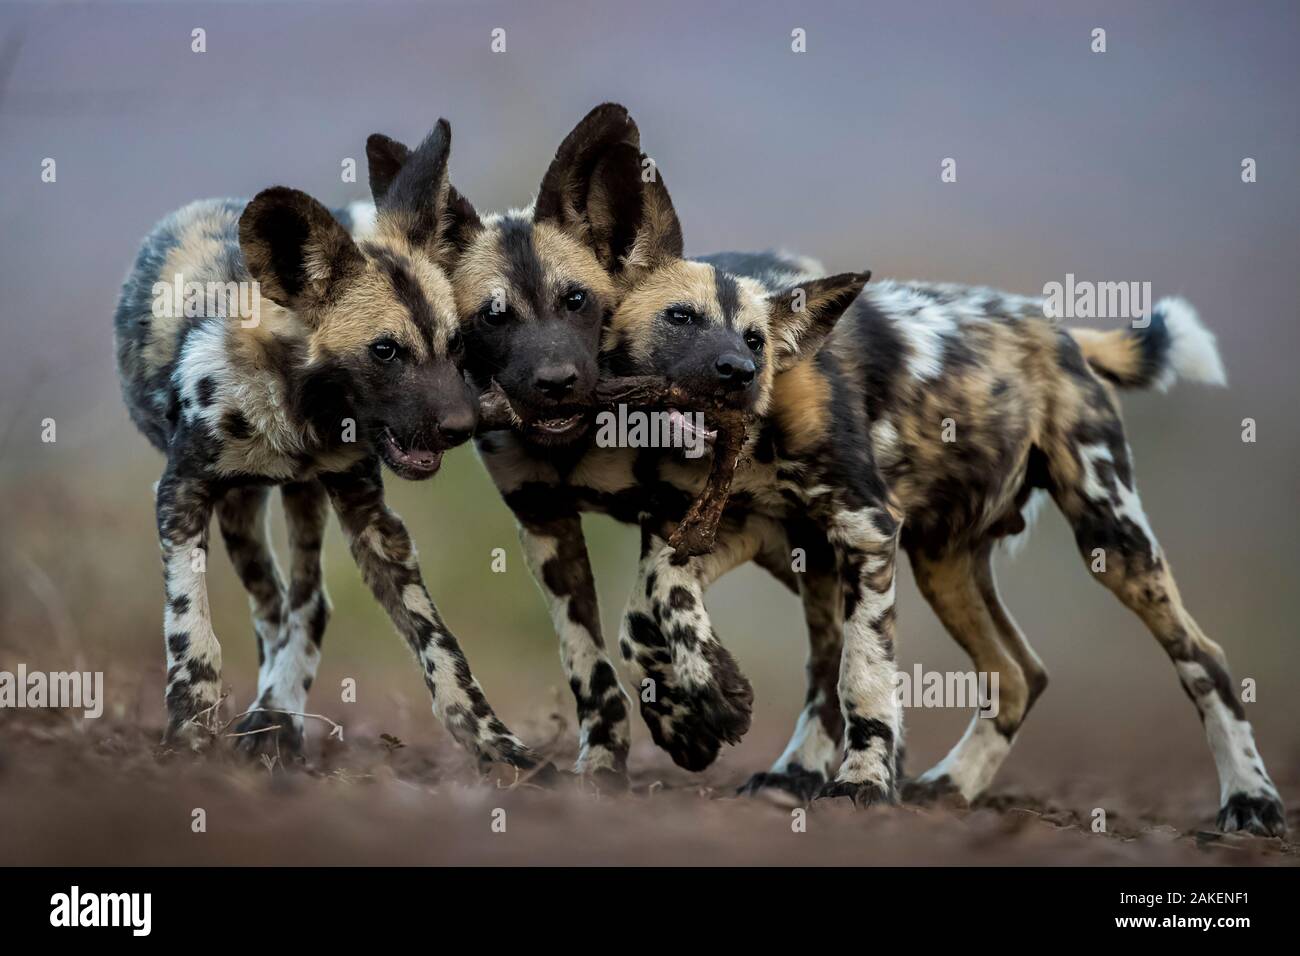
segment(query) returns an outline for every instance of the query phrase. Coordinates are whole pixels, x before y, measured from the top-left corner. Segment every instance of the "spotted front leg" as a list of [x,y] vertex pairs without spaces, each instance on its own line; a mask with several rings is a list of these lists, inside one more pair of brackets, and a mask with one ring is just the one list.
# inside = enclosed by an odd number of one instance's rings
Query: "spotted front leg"
[[625,775],[630,738],[628,698],[621,687],[614,667],[606,654],[601,633],[596,592],[580,520],[576,512],[545,517],[520,517],[520,537],[527,563],[548,604],[560,642],[561,662],[576,701],[579,725],[579,752],[574,771],[584,775],[608,772]]
[[620,629],[621,654],[639,674],[640,709],[656,744],[668,751],[676,763],[695,772],[713,763],[723,743],[737,743],[749,728],[753,696],[751,686],[715,633],[704,604],[704,591],[719,576],[751,559],[772,540],[783,540],[781,528],[769,520],[753,515],[739,527],[723,527],[712,553],[688,559],[667,546],[663,528],[642,528],[642,558]]
[[894,631],[895,609],[895,569],[899,521],[885,506],[868,506],[835,514],[827,534],[838,550],[844,596],[844,638],[838,686],[844,722],[844,756],[836,777],[821,793],[822,797],[848,796],[858,804],[897,801],[897,758],[902,742],[901,710],[895,695]]
[[434,713],[454,737],[482,761],[500,761],[526,770],[539,764],[542,759],[523,744],[492,711],[457,641],[443,623],[421,579],[415,547],[401,519],[385,505],[378,461],[368,460],[347,473],[322,476],[362,576],[420,662],[433,703]]
[[169,467],[156,488],[156,513],[162,554],[166,599],[164,618],[165,643],[168,667],[166,697],[168,720],[163,742],[199,749],[206,744],[219,726],[222,654],[212,626],[206,584],[208,552],[208,526],[213,506],[213,493],[202,481],[180,477]]

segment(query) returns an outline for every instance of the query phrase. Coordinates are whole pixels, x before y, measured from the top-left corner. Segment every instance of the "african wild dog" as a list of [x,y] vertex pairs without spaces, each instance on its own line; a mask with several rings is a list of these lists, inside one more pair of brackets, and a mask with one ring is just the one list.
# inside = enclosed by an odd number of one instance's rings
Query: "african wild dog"
[[[953,790],[969,801],[989,786],[1033,702],[1046,687],[1046,670],[998,597],[991,555],[999,540],[1022,533],[1037,501],[1050,494],[1073,528],[1079,550],[1101,581],[1140,617],[1164,647],[1204,722],[1221,784],[1219,827],[1274,835],[1286,829],[1280,798],[1263,765],[1220,647],[1204,634],[1183,605],[1166,559],[1140,505],[1114,387],[1167,389],[1177,378],[1221,385],[1226,380],[1214,341],[1188,304],[1175,298],[1157,303],[1148,328],[1127,331],[1063,329],[1044,317],[1041,299],[950,285],[882,283],[865,292],[806,372],[811,383],[778,379],[772,422],[759,437],[760,454],[770,440],[778,480],[808,481],[809,439],[825,420],[832,436],[854,394],[844,379],[855,375],[866,412],[865,433],[881,480],[904,518],[900,537],[923,595],[981,672],[1000,673],[997,718],[973,718],[967,733],[945,758],[908,787],[916,798]],[[833,574],[799,574],[811,641],[809,702],[789,746],[768,774],[758,774],[747,788],[800,790],[799,781],[829,773],[840,729],[825,702],[835,700],[823,658],[834,628]],[[769,289],[791,282],[789,263],[750,260],[746,269]],[[824,540],[805,537],[812,572]],[[944,442],[938,424],[949,418],[956,426],[956,442]],[[713,257],[720,269],[741,265],[732,256]]]
[[[1225,377],[1212,336],[1182,299],[1158,302],[1147,328],[1124,331],[1068,330],[1045,318],[1041,300],[976,288],[889,282],[875,285],[859,297],[823,343],[764,385],[766,416],[749,436],[749,456],[737,472],[731,509],[743,523],[710,557],[681,561],[663,542],[682,499],[643,520],[647,544],[622,631],[624,654],[647,670],[664,648],[696,667],[694,648],[717,640],[703,609],[702,589],[727,568],[764,549],[806,547],[809,569],[798,577],[812,642],[807,705],[785,754],[745,788],[805,795],[841,766],[819,795],[893,800],[902,722],[893,695],[893,544],[908,552],[921,591],[980,671],[1000,673],[997,718],[974,720],[952,752],[916,782],[921,795],[954,789],[969,800],[987,787],[1046,680],[1046,671],[998,598],[990,560],[995,543],[1025,529],[1024,510],[1033,491],[1049,493],[1073,527],[1078,547],[1101,581],[1139,615],[1164,647],[1202,718],[1220,777],[1220,828],[1276,835],[1285,829],[1282,803],[1263,765],[1220,647],[1206,636],[1186,610],[1138,497],[1114,388],[1167,387],[1177,378],[1223,385]],[[658,267],[623,298],[606,334],[610,368],[621,373],[676,375],[676,368],[735,350],[718,332],[764,301],[780,311],[793,288],[815,289],[815,271],[784,258],[723,255],[697,263],[681,262],[678,230],[668,230]],[[658,502],[701,488],[708,465],[660,453],[656,468],[642,468],[635,481],[656,486]],[[955,424],[955,441],[942,438],[945,418]]]
[[[646,166],[636,126],[622,107],[606,103],[590,112],[560,145],[531,209],[480,218],[464,200],[453,204],[462,222],[451,229],[459,252],[452,278],[465,329],[468,373],[481,388],[498,381],[518,414],[517,428],[478,435],[480,455],[519,524],[524,552],[560,634],[562,662],[579,710],[578,773],[625,773],[630,737],[628,702],[603,644],[593,579],[580,521],[581,511],[605,511],[632,523],[651,506],[632,491],[609,495],[592,490],[584,469],[601,469],[608,454],[630,473],[625,451],[595,449],[590,411],[602,332],[624,292],[655,265],[647,238],[680,244],[680,229],[666,193],[641,189]],[[750,687],[720,643],[712,642],[702,649],[715,671],[734,675],[735,687],[720,695],[706,679],[674,685],[671,669],[657,668],[658,700],[642,705],[656,738],[682,763],[699,768],[712,759],[722,741],[735,741],[748,727]],[[810,288],[807,312],[756,310],[752,318],[761,335],[776,335],[773,363],[786,362],[796,348],[815,339],[798,334],[812,318],[829,323],[860,289],[866,277],[852,274]],[[740,395],[753,372],[738,354],[723,391]],[[772,549],[756,558],[778,574],[788,564],[783,554]],[[714,382],[724,373],[717,367],[706,372]],[[743,337],[736,340],[736,351],[748,353]],[[770,378],[773,367],[762,364],[761,378]]]
[[[542,180],[536,199],[528,209],[481,216],[458,194],[450,204],[447,236],[456,264],[451,276],[466,338],[466,371],[479,389],[498,382],[519,417],[515,429],[489,432],[477,438],[479,453],[517,519],[526,560],[549,602],[561,640],[561,661],[577,702],[580,730],[579,772],[623,771],[629,744],[628,703],[604,649],[595,593],[577,506],[562,493],[562,478],[591,444],[590,405],[594,396],[603,323],[615,308],[622,270],[634,256],[631,225],[639,218],[641,159],[638,129],[621,105],[605,104],[595,108],[565,137]],[[400,169],[406,149],[387,139],[381,160]]]
[[[534,562],[565,641],[594,614],[589,568],[574,512],[595,509],[643,525],[643,562],[620,633],[621,651],[638,677],[649,676],[660,693],[640,706],[655,738],[681,765],[698,770],[747,728],[752,693],[707,622],[702,590],[725,571],[751,558],[799,587],[810,632],[809,696],[791,743],[769,772],[754,776],[745,790],[797,797],[847,795],[863,801],[896,799],[902,726],[893,692],[894,566],[896,545],[907,550],[923,593],[981,671],[1000,672],[997,719],[976,721],[952,753],[917,781],[919,793],[954,789],[969,799],[987,787],[1047,675],[997,595],[990,561],[996,542],[1025,528],[1024,512],[1033,491],[1049,492],[1072,525],[1081,551],[1091,564],[1099,547],[1107,557],[1099,578],[1142,618],[1166,649],[1206,726],[1221,783],[1220,828],[1275,834],[1285,829],[1281,803],[1259,756],[1220,649],[1188,615],[1137,496],[1114,387],[1166,387],[1177,378],[1221,384],[1224,377],[1212,337],[1180,299],[1159,302],[1148,329],[1110,332],[1064,329],[1045,318],[1041,299],[946,285],[883,283],[858,296],[866,275],[815,279],[820,267],[785,256],[726,254],[697,262],[681,260],[681,232],[661,178],[654,177],[638,202],[603,193],[610,206],[634,217],[607,230],[625,237],[617,277],[621,301],[606,326],[601,368],[612,374],[661,374],[713,401],[721,392],[764,416],[751,431],[718,547],[712,555],[684,560],[665,546],[669,530],[703,483],[709,463],[659,451],[585,448],[582,457],[545,460],[485,441],[485,460],[506,497],[567,521]],[[588,770],[597,731],[610,767],[622,765],[628,730],[617,707],[604,718],[598,704],[621,699],[616,678],[596,641],[587,641],[584,667],[570,667],[584,720]],[[805,573],[788,574],[791,547],[805,549]],[[951,417],[958,440],[944,443],[940,424]]]
[[[438,470],[443,452],[471,437],[478,406],[462,374],[463,348],[450,284],[442,269],[446,207],[455,196],[446,179],[451,130],[443,120],[400,169],[371,168],[378,209],[371,239],[357,244],[324,207],[303,193],[280,186],[263,191],[250,202],[208,201],[192,204],[163,220],[148,237],[123,288],[115,319],[119,373],[131,418],[168,460],[157,488],[157,516],[166,578],[167,739],[199,747],[219,710],[221,650],[212,629],[203,570],[212,511],[252,605],[261,668],[254,708],[238,726],[244,746],[300,748],[305,698],[315,673],[329,606],[321,576],[320,549],[329,504],[333,504],[363,577],[421,663],[435,712],[456,738],[478,756],[528,768],[538,760],[495,716],[421,581],[415,548],[403,524],[384,502],[380,462],[405,479],[427,479]],[[215,314],[184,316],[182,309],[154,309],[154,299],[178,274],[187,283],[254,283],[260,315],[251,325],[219,308]],[[281,486],[292,557],[287,590],[267,542],[265,506],[273,484]]]

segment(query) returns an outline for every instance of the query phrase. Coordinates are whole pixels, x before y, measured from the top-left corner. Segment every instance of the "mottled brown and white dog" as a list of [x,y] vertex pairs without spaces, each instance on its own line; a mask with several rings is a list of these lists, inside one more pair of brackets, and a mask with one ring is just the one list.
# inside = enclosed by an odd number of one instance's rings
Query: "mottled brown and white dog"
[[[372,146],[371,180],[378,209],[367,240],[355,243],[342,223],[307,194],[279,186],[264,191],[249,202],[209,201],[192,204],[163,220],[147,238],[123,289],[115,317],[119,374],[131,418],[167,460],[157,491],[157,517],[166,579],[167,739],[198,746],[213,725],[221,694],[221,649],[212,628],[205,579],[209,519],[215,510],[231,560],[250,595],[261,664],[254,710],[236,727],[245,746],[300,747],[305,697],[314,677],[329,606],[321,578],[320,550],[329,502],[337,513],[363,577],[421,663],[436,715],[477,757],[531,768],[538,760],[496,717],[421,581],[415,548],[402,522],[384,503],[381,462],[403,478],[424,479],[437,472],[444,451],[469,439],[476,424],[477,404],[462,372],[464,346],[449,281],[443,270],[447,206],[456,199],[447,179],[450,127],[443,120],[399,169],[385,163],[382,138]],[[281,487],[292,554],[288,586],[282,581],[266,537],[266,504],[271,486]],[[235,300],[253,308],[236,314]]]
[[[997,596],[990,559],[997,541],[1025,529],[1024,511],[1033,492],[1048,492],[1074,528],[1079,548],[1102,582],[1140,616],[1166,649],[1201,716],[1220,775],[1222,829],[1276,834],[1285,829],[1281,802],[1259,755],[1220,647],[1204,635],[1185,608],[1138,498],[1114,387],[1167,387],[1175,378],[1220,383],[1225,379],[1212,337],[1180,299],[1159,302],[1146,329],[1109,332],[1068,330],[1045,318],[1041,299],[949,285],[880,283],[859,296],[865,274],[818,278],[820,270],[792,257],[726,254],[697,262],[682,260],[681,231],[662,180],[610,175],[601,201],[630,218],[606,224],[605,234],[622,236],[615,270],[617,306],[606,324],[602,369],[613,374],[661,374],[698,393],[702,406],[721,399],[758,413],[715,553],[687,561],[666,546],[667,534],[705,480],[709,462],[655,449],[600,448],[584,441],[546,454],[508,438],[479,440],[484,460],[521,522],[526,550],[551,605],[582,719],[581,770],[622,768],[628,735],[618,680],[602,646],[578,511],[597,510],[643,525],[643,560],[620,634],[621,653],[651,693],[640,701],[654,738],[683,766],[699,770],[748,727],[752,692],[708,622],[702,591],[730,568],[753,558],[788,581],[791,548],[803,548],[808,567],[796,576],[812,639],[808,700],[790,745],[771,770],[750,780],[747,790],[892,802],[896,798],[902,723],[894,688],[894,566],[900,544],[911,559],[923,594],[981,672],[1000,673],[997,718],[976,718],[960,744],[918,782],[921,793],[955,789],[969,800],[989,785],[1047,674]],[[560,272],[538,251],[534,271]],[[615,194],[621,183],[642,193],[637,201]]]
[[[641,164],[638,129],[623,107],[606,103],[590,111],[563,140],[543,177],[534,203],[526,209],[482,216],[459,194],[450,204],[446,237],[455,266],[451,274],[466,343],[466,371],[477,389],[498,383],[518,416],[515,428],[484,433],[477,438],[478,450],[517,519],[528,564],[551,605],[561,637],[561,659],[577,705],[580,733],[579,771],[625,769],[629,726],[629,706],[603,648],[595,590],[577,509],[566,504],[566,494],[550,497],[571,463],[577,461],[591,444],[590,405],[594,396],[602,331],[618,302],[639,216]],[[508,463],[523,461],[556,479],[519,489]],[[393,140],[373,141],[396,169],[404,162],[405,148]]]

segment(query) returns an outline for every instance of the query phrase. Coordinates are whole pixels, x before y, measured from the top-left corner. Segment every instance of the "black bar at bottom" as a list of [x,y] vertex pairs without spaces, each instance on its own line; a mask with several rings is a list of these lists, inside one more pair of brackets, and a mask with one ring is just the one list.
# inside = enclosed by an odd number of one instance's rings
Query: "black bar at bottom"
[[0,922],[7,940],[77,932],[84,938],[155,939],[242,945],[250,932],[289,932],[296,943],[331,942],[378,933],[470,932],[483,938],[568,934],[606,929],[621,940],[651,929],[660,946],[715,937],[730,944],[791,929],[815,946],[830,941],[866,946],[889,940],[951,939],[993,943],[987,933],[1043,931],[1052,938],[1197,935],[1228,941],[1256,930],[1279,933],[1291,925],[1298,884],[1294,868],[1131,869],[979,868],[923,869],[598,869],[168,868],[164,869],[52,868],[0,870]]

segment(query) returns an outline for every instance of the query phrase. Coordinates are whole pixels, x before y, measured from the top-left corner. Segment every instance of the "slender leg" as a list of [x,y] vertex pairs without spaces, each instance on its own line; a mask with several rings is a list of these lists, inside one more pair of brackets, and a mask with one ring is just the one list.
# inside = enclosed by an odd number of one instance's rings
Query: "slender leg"
[[472,673],[455,637],[444,625],[421,579],[415,547],[401,519],[385,505],[378,461],[368,460],[346,473],[325,475],[321,479],[329,494],[362,576],[421,664],[436,716],[459,742],[483,761],[500,761],[524,769],[538,765],[542,759],[522,743],[494,713]]
[[[969,801],[985,790],[1004,761],[1033,700],[1045,679],[1045,672],[997,598],[990,563],[991,543],[985,543],[976,551],[960,551],[937,557],[914,553],[912,560],[918,586],[952,637],[964,648],[979,674],[998,674],[996,708],[991,717],[976,713],[963,737],[937,765],[926,772],[907,788],[907,797],[915,799],[956,791]],[[1027,674],[1007,637],[1016,635],[1021,660],[1038,669]]]
[[1185,608],[1166,559],[1145,516],[1133,481],[1131,457],[1115,414],[1100,431],[1114,440],[1086,444],[1076,443],[1050,463],[1054,497],[1074,529],[1077,545],[1096,577],[1142,619],[1169,656],[1185,690],[1199,711],[1218,771],[1221,809],[1216,823],[1225,831],[1245,830],[1264,835],[1282,835],[1286,830],[1283,806],[1264,765],[1221,647],[1206,636]]
[[839,695],[845,723],[844,756],[835,779],[821,791],[820,797],[850,796],[857,804],[896,801],[897,762],[902,740],[902,718],[895,691],[894,635],[895,613],[895,568],[900,519],[884,505],[867,505],[854,509],[843,509],[832,516],[827,533],[839,556],[844,595],[844,638],[839,680]]
[[178,476],[169,465],[156,489],[156,513],[162,554],[166,599],[164,618],[165,642],[168,666],[166,698],[169,719],[163,741],[199,749],[209,741],[219,725],[219,704],[221,697],[221,649],[212,627],[205,577],[208,555],[208,526],[213,506],[213,492],[205,482]]
[[595,586],[579,515],[572,512],[545,517],[519,515],[521,544],[530,569],[547,602],[560,643],[561,662],[577,705],[579,728],[579,752],[574,771],[586,775],[604,772],[625,774],[630,741],[629,702],[603,644]]
[[[248,715],[234,728],[247,736],[238,737],[239,747],[254,752],[261,750],[299,752],[303,741],[303,718],[297,715],[305,712],[307,695],[319,665],[321,642],[331,607],[324,589],[321,561],[322,538],[328,513],[328,500],[323,486],[315,480],[281,486],[291,557],[287,608],[259,670],[258,693]],[[264,530],[259,539],[265,542]]]
[[844,726],[837,685],[842,650],[844,598],[835,553],[823,534],[808,523],[787,526],[790,547],[801,549],[806,563],[803,571],[797,575],[810,644],[807,665],[807,694],[790,742],[768,771],[755,774],[741,789],[742,793],[761,795],[776,802],[793,805],[805,803],[814,798],[834,772],[840,758]]
[[236,572],[248,593],[258,650],[259,669],[265,669],[268,658],[273,654],[283,621],[284,586],[267,538],[266,525],[266,505],[270,490],[268,486],[246,486],[228,490],[217,500],[215,509],[224,544]]

